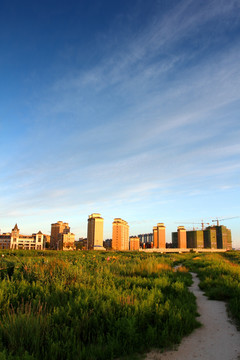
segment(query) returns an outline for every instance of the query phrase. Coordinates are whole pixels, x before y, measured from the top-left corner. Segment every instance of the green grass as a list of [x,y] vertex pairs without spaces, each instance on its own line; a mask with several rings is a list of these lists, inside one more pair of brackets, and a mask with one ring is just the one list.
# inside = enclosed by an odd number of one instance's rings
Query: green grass
[[165,348],[177,343],[199,325],[196,319],[196,305],[194,296],[189,292],[188,287],[191,283],[190,273],[173,270],[174,258],[158,254],[133,253],[59,252],[48,251],[44,252],[30,251],[0,251],[0,260],[1,277],[0,286],[0,359],[53,360],[82,359],[113,359],[130,356],[137,356],[136,353],[142,353],[152,348]]
[[200,287],[210,299],[226,301],[230,315],[236,322],[239,327],[240,325],[240,251],[231,251],[220,254],[192,254],[188,256],[184,255],[179,255],[177,261],[180,261],[192,271],[195,271],[198,275],[200,279]]

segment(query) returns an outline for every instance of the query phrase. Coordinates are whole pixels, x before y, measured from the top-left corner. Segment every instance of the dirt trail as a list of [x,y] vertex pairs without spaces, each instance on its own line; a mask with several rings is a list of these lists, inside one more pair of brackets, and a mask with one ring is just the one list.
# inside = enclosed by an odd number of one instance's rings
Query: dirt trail
[[148,353],[145,359],[148,360],[192,360],[196,359],[203,360],[235,360],[240,359],[240,333],[236,328],[228,319],[225,302],[209,300],[198,287],[199,281],[196,274],[192,273],[194,284],[189,288],[197,298],[198,310],[200,314],[199,320],[203,326],[197,329],[189,336],[184,338],[176,351],[169,351],[162,353],[159,351],[152,351]]

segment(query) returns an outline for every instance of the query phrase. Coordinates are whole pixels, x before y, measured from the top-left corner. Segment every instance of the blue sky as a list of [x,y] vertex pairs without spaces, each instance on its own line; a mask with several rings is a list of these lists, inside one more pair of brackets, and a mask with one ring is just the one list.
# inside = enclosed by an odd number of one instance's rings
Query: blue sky
[[[0,229],[8,232],[17,221],[22,233],[32,233],[40,229],[46,233],[50,232],[50,224],[59,220],[67,221],[77,237],[86,235],[88,214],[99,211],[105,219],[104,238],[111,237],[112,218],[121,217],[129,222],[131,235],[152,231],[152,227],[158,222],[164,222],[167,227],[167,241],[171,241],[171,232],[184,222],[210,222],[217,217],[228,218],[240,215],[240,7],[239,1],[212,0],[108,1],[14,1],[0,1],[0,75]],[[240,247],[240,217],[222,223],[232,229],[234,246]]]

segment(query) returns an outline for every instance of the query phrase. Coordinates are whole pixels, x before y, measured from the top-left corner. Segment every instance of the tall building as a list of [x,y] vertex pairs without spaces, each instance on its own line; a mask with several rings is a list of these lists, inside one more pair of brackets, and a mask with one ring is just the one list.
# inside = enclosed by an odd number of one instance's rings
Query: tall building
[[65,234],[70,233],[70,229],[69,224],[61,221],[56,222],[58,223],[51,224],[51,231],[50,244],[50,248],[54,250],[60,249],[59,248],[60,235],[64,233]]
[[178,232],[172,232],[172,248],[178,248]]
[[187,248],[193,248],[197,249],[197,248],[201,249],[204,248],[204,234],[203,230],[193,230],[191,231],[187,231]]
[[178,248],[185,248],[183,249],[187,248],[186,230],[184,227],[185,226],[178,226]]
[[103,246],[103,224],[104,220],[101,216],[101,215],[97,213],[92,213],[94,214],[89,215],[88,222],[88,231],[87,235],[88,243],[88,250],[106,250]]
[[214,227],[210,227],[209,225],[204,231],[204,248],[217,249],[217,239],[216,228]]
[[153,228],[153,247],[156,248],[166,248],[166,242],[165,231],[165,227],[163,223],[158,223],[156,227],[155,225]]
[[222,249],[228,249],[228,250],[232,249],[232,245],[231,232],[227,227],[223,225],[218,225],[220,226],[214,226],[216,227],[217,241],[217,248]]
[[20,234],[20,230],[16,224],[11,233],[5,233],[1,235],[0,236],[0,249],[10,249],[37,250],[43,250],[44,248],[44,236],[40,230],[37,234],[28,235],[24,235]]
[[154,248],[158,248],[158,233],[157,226],[154,226],[153,229],[153,246]]
[[130,250],[133,251],[139,250],[140,246],[140,242],[139,237],[135,236],[131,236],[129,240],[130,242]]
[[166,248],[166,240],[165,231],[165,227],[163,223],[158,223],[157,226],[157,248]]
[[112,249],[122,251],[129,250],[129,226],[127,222],[119,218],[115,218],[112,225],[113,225],[112,230]]
[[220,226],[212,226],[207,227],[204,231],[204,239],[205,247],[208,248],[224,249],[231,250],[232,248],[232,243],[231,230],[227,228],[227,227],[223,225],[218,225]]

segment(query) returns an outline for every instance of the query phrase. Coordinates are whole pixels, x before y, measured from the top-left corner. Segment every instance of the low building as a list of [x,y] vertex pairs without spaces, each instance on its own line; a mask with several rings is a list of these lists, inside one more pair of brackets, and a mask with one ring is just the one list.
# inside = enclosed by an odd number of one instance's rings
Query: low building
[[145,234],[139,234],[138,237],[140,239],[140,243],[145,244],[149,243],[153,243],[154,239],[153,241],[153,233],[147,233]]
[[37,250],[43,250],[44,248],[44,236],[40,230],[37,234],[28,235],[24,235],[20,234],[20,230],[16,224],[11,233],[5,233],[1,235],[0,236],[0,249],[10,249]]
[[140,241],[139,237],[133,236],[131,236],[130,239],[130,251],[138,251],[140,247]]
[[70,232],[70,228],[68,223],[60,221],[56,222],[58,223],[51,224],[50,248],[54,250],[75,250],[75,236],[74,234]]
[[79,240],[74,242],[76,243],[75,244],[76,250],[87,250],[87,238],[79,238]]
[[61,250],[66,251],[70,250],[74,250],[76,249],[75,244],[75,234],[69,232],[67,233],[63,233],[58,235],[58,249]]
[[112,248],[112,239],[107,239],[105,240],[104,240],[103,244],[104,248],[108,249],[106,250],[111,250]]

